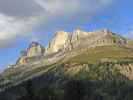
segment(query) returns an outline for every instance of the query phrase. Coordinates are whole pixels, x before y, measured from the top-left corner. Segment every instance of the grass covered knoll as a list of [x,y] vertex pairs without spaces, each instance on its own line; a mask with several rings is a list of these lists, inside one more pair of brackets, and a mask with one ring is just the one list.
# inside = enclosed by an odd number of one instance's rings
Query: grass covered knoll
[[128,44],[133,45],[133,40],[129,40],[128,43]]
[[133,59],[133,50],[129,49],[125,47],[111,46],[100,46],[102,47],[91,48],[89,49],[83,53],[79,55],[74,57],[71,59],[69,59],[69,61],[74,62],[87,63],[94,64],[98,61],[104,59],[120,60],[125,59]]

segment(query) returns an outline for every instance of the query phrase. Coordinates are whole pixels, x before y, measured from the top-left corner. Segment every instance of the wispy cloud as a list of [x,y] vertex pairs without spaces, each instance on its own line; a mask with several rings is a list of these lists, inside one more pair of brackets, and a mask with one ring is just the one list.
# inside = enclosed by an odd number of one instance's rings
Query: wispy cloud
[[6,47],[10,45],[15,41],[17,37],[22,36],[24,36],[29,35],[25,33],[32,31],[33,30],[33,26],[35,26],[38,20],[39,19],[37,19],[33,17],[34,18],[23,19],[19,20],[21,19],[16,19],[13,17],[7,16],[0,14],[0,42],[1,40],[0,45],[0,47]]

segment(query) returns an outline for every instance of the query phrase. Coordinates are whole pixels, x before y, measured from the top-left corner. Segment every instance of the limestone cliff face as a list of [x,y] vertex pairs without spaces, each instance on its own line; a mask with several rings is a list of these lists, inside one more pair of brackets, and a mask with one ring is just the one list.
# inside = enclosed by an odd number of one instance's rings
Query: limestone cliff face
[[[56,32],[54,37],[53,38],[50,42],[48,47],[45,52],[44,46],[43,48],[39,43],[35,42],[32,42],[29,47],[24,54],[20,57],[19,62],[20,64],[24,64],[26,62],[25,59],[30,58],[34,58],[34,57],[43,55],[48,54],[52,54],[56,53],[60,51],[63,51],[68,52],[74,49],[81,49],[93,47],[100,46],[117,45],[121,46],[126,44],[127,41],[123,38],[121,36],[117,35],[106,29],[92,32],[86,32],[79,29],[75,29],[71,34],[67,32],[61,31]],[[38,57],[37,58],[38,60]]]
[[45,50],[45,48],[38,43],[36,42],[32,42],[29,46],[27,50],[26,51],[22,51],[21,54],[21,56],[17,62],[17,65],[23,65],[27,63],[27,58],[33,58],[38,56],[42,56],[44,54]]
[[123,38],[117,35],[106,29],[98,31],[90,32],[85,32],[78,29],[76,30],[75,30],[71,36],[68,40],[69,40],[69,43],[68,41],[66,45],[68,46],[64,46],[67,48],[65,49],[71,48],[70,51],[73,47],[73,49],[75,48],[79,48],[86,47],[86,48],[90,47],[94,46],[92,47],[98,46],[113,45],[124,45],[126,44],[126,40]]
[[47,53],[59,52],[57,51],[62,50],[71,50],[75,48],[85,47],[87,48],[93,46],[93,47],[97,46],[112,45],[116,44],[117,45],[124,45],[126,44],[126,40],[119,36],[106,29],[92,32],[86,32],[79,29],[75,29],[77,30],[74,30],[72,34],[66,33],[68,32],[61,31],[57,32],[52,40],[51,42],[50,40],[49,47],[47,49]]
[[64,47],[67,42],[69,37],[68,33],[63,31],[59,31],[58,33],[57,31],[53,39],[52,38],[52,42],[51,40],[47,49],[47,53],[51,53],[58,52],[60,49],[64,48]]
[[89,35],[88,32],[81,31],[80,29],[76,29],[76,31],[75,29],[72,35],[72,41],[77,41]]
[[39,56],[42,55],[45,51],[44,47],[42,47],[39,43],[35,42],[32,42],[29,47],[27,51],[27,57]]

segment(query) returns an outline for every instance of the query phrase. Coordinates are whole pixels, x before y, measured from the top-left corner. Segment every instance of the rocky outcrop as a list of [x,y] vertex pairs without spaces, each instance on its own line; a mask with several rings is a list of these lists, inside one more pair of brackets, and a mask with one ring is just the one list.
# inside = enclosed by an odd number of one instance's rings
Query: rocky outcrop
[[68,33],[63,31],[58,31],[60,32],[56,32],[54,38],[51,40],[47,49],[47,53],[52,53],[57,52],[62,49],[63,49],[68,40],[69,36],[69,34]]
[[40,45],[40,44],[36,42],[32,42],[27,50],[22,52],[22,55],[18,61],[17,65],[18,64],[22,65],[24,64],[28,61],[29,62],[32,60],[36,59],[36,60],[40,59],[40,56],[49,55],[57,53],[61,51],[69,52],[70,51],[74,49],[75,50],[83,48],[89,48],[98,46],[102,46],[115,45],[122,46],[126,44],[127,44],[127,40],[120,36],[106,29],[92,32],[86,32],[79,29],[77,29],[70,33],[62,31],[60,31],[56,32],[54,37],[53,38],[50,42],[45,52],[44,47]]
[[45,51],[45,48],[42,46],[37,42],[32,42],[26,51],[22,51],[21,54],[21,56],[17,62],[17,65],[23,65],[27,63],[27,59],[30,58],[37,58],[35,57],[43,56]]
[[79,29],[78,29],[74,30],[74,31],[72,35],[72,41],[77,41],[89,35],[88,32],[85,32]]
[[125,45],[127,43],[126,39],[122,38],[121,36],[117,35],[106,29],[98,31],[90,32],[85,32],[81,30],[77,29],[78,30],[75,30],[71,36],[70,36],[68,40],[69,40],[66,45],[65,48],[66,50],[70,49],[69,50],[76,48],[86,48],[99,46],[112,45]]
[[121,65],[116,65],[116,66],[119,70],[122,75],[126,76],[129,80],[133,80],[133,63],[129,64],[127,64],[123,65],[125,64]]
[[45,50],[43,46],[42,47],[39,43],[35,42],[32,42],[29,47],[27,51],[27,57],[39,56],[44,54]]

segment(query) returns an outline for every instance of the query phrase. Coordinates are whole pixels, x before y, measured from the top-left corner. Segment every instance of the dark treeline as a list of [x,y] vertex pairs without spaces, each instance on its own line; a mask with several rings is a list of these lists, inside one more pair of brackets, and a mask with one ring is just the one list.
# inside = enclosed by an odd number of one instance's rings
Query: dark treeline
[[[132,100],[133,98],[133,84],[129,82],[128,83],[123,81],[123,82],[112,82],[92,81],[94,82],[79,80],[70,80],[66,82],[60,86],[59,87],[48,85],[47,86],[40,89],[36,90],[32,83],[32,81],[28,81],[23,88],[22,88],[23,87],[17,87],[17,92],[13,92],[13,90],[10,94],[8,90],[8,93],[4,93],[4,95],[0,95],[0,100]],[[24,93],[17,93],[20,89],[22,92],[21,88],[22,89],[23,89],[23,92],[26,92]],[[16,89],[15,87],[14,89]]]

